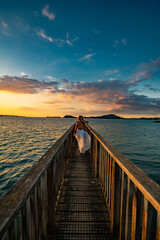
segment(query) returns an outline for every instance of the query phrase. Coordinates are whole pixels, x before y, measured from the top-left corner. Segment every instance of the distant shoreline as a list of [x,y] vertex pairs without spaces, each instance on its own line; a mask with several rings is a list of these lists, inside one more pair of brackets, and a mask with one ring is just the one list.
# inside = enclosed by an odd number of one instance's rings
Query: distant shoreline
[[[148,117],[132,118],[125,118],[118,116],[114,114],[107,114],[109,115],[95,116],[90,116],[88,117],[84,116],[84,118],[89,119],[110,119],[114,120],[112,119],[119,120],[158,120],[159,122],[160,118],[160,117]],[[58,116],[54,116],[38,117],[29,117],[25,116],[11,115],[0,115],[0,117],[5,117],[20,118],[68,118],[72,119],[73,118],[77,118],[77,117],[70,115],[66,115],[63,117]]]

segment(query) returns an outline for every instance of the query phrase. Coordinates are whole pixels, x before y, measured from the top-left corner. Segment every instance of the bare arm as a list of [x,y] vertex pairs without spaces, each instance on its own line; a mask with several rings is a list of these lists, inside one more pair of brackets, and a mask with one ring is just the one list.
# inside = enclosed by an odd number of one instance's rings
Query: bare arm
[[74,131],[73,135],[75,135],[77,131],[77,122],[76,122]]

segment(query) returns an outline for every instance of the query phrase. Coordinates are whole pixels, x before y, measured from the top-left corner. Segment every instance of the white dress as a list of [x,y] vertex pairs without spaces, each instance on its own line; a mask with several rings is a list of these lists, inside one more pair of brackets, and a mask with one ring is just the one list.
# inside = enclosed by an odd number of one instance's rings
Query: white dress
[[84,130],[84,129],[81,130],[77,129],[75,136],[78,142],[78,146],[79,146],[80,153],[85,153],[85,150],[86,152],[89,148],[90,149],[91,142],[91,138],[89,134],[85,131]]

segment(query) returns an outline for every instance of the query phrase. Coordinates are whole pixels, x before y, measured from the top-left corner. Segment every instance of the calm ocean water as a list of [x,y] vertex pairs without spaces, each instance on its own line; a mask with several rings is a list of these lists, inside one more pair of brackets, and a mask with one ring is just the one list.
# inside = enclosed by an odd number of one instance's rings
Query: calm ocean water
[[[33,118],[17,118],[1,117],[0,120],[0,196],[10,188],[18,179],[21,176],[43,155],[75,121],[75,119]],[[160,133],[160,124],[154,122],[149,120],[101,120],[103,119],[97,120],[89,119],[89,125],[93,128],[117,149],[121,152],[130,160],[134,163],[153,179],[160,184],[160,143],[159,139]]]

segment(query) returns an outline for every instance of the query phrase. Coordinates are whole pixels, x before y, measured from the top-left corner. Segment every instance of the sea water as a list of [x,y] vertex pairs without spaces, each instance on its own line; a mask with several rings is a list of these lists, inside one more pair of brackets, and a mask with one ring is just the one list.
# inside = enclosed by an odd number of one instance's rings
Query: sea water
[[[45,153],[65,132],[77,119],[51,118],[46,118],[0,117],[0,197]],[[114,120],[92,119],[86,119],[89,121],[89,125],[97,131],[105,140],[111,144],[159,184],[160,184],[160,143],[159,139],[160,133],[160,124],[150,120]]]

